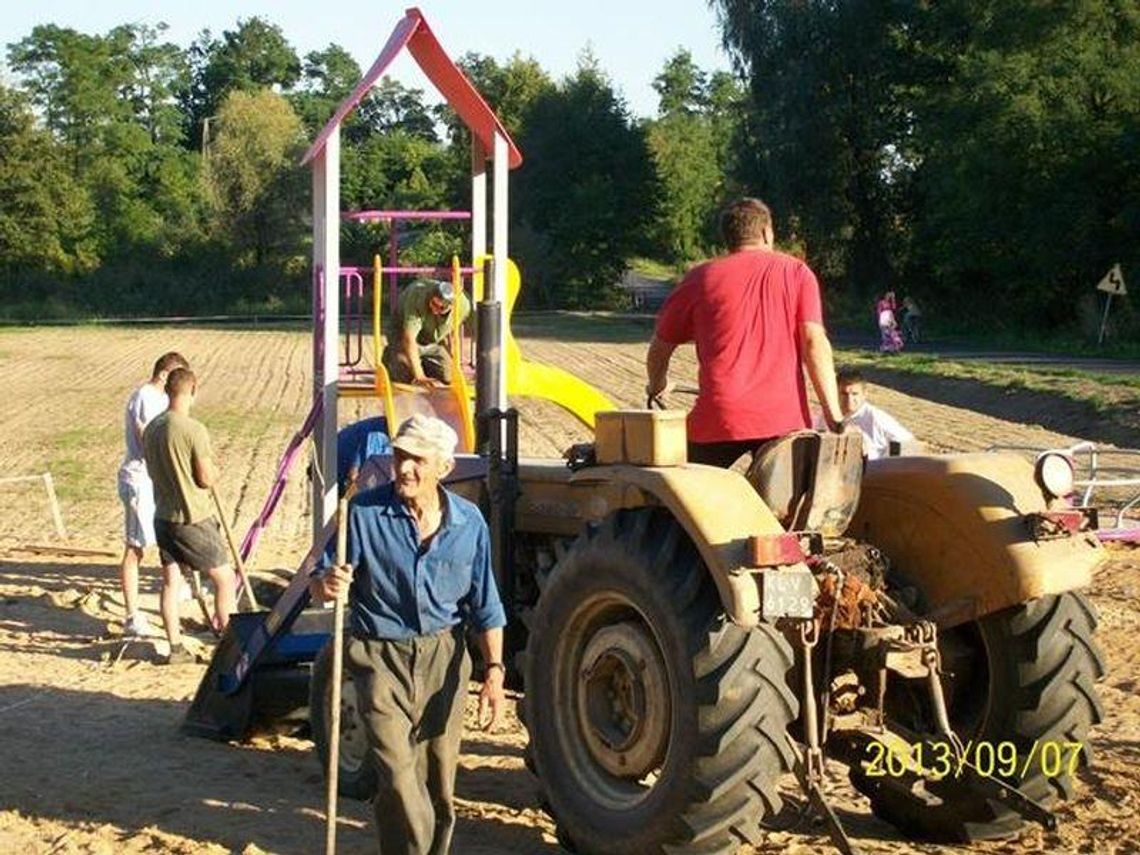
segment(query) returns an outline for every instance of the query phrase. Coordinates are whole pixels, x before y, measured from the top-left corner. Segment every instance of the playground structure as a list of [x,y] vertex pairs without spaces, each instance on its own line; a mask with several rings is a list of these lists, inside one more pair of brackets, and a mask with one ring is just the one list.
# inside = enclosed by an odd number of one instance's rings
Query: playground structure
[[[1010,834],[1027,819],[1055,827],[1050,804],[1071,794],[1073,770],[1089,758],[1083,745],[1101,715],[1094,684],[1103,674],[1092,610],[1078,593],[1103,556],[1083,513],[1055,505],[1073,486],[1061,470],[999,454],[893,458],[863,468],[858,436],[800,432],[763,446],[747,474],[685,463],[684,419],[645,411],[609,412],[596,433],[595,452],[572,461],[518,460],[517,413],[507,408],[507,393],[523,389],[557,400],[589,424],[605,402],[582,384],[555,389],[568,375],[527,363],[510,337],[510,310],[520,282],[506,253],[507,174],[522,158],[497,119],[439,46],[419,11],[412,8],[397,25],[380,56],[305,156],[314,180],[314,405],[286,456],[297,456],[307,427],[316,435],[312,546],[286,590],[269,611],[234,615],[186,716],[186,730],[215,738],[241,738],[260,721],[307,716],[320,755],[336,759],[341,794],[368,797],[377,782],[357,739],[331,740],[330,612],[307,608],[309,575],[335,531],[337,399],[346,394],[412,396],[362,365],[366,271],[350,272],[356,340],[340,348],[342,272],[339,262],[339,124],[405,46],[472,131],[472,295],[477,317],[474,454],[459,454],[450,487],[481,505],[488,522],[496,578],[510,621],[504,637],[509,682],[526,688],[519,710],[530,736],[529,759],[564,840],[581,852],[726,853],[761,840],[763,823],[780,813],[779,777],[791,770],[840,851],[855,851],[824,791],[826,753],[844,760],[875,813],[916,836],[961,840]],[[998,775],[972,746],[1011,744],[1025,765]],[[1063,744],[1078,746],[1063,769],[1028,763],[1034,750]],[[493,165],[493,243],[485,252],[487,164]],[[385,481],[387,462],[376,456],[358,478],[366,486]],[[382,266],[373,266],[373,333],[379,335]],[[355,689],[344,681],[340,716],[355,721]],[[957,773],[949,777],[928,761],[940,751]]]
[[[488,468],[476,455],[472,390],[461,360],[463,345],[456,312],[449,344],[454,363],[449,385],[432,388],[392,382],[381,358],[385,295],[389,312],[395,312],[401,276],[448,276],[456,293],[466,293],[471,303],[491,307],[481,321],[507,369],[492,379],[483,396],[505,411],[508,394],[541,397],[559,404],[592,430],[596,412],[614,408],[607,396],[567,371],[525,360],[511,329],[510,316],[521,289],[521,273],[507,254],[507,173],[522,163],[522,155],[485,101],[444,51],[419,10],[410,8],[352,93],[342,102],[302,159],[313,171],[313,348],[314,394],[311,408],[282,455],[269,492],[237,551],[241,561],[251,565],[262,534],[273,518],[289,478],[312,439],[313,544],[289,586],[267,617],[235,614],[232,633],[221,643],[188,717],[188,731],[221,737],[238,735],[252,721],[254,707],[289,708],[298,692],[267,678],[255,704],[249,678],[255,669],[276,674],[286,684],[298,683],[292,665],[312,661],[326,634],[309,631],[325,623],[320,615],[301,616],[307,593],[303,584],[333,532],[331,518],[337,499],[337,403],[340,397],[374,399],[391,427],[413,412],[431,413],[449,422],[460,438],[459,464],[448,481],[454,483],[484,478]],[[404,48],[413,57],[471,133],[471,211],[339,210],[340,126]],[[457,221],[470,223],[472,264],[462,267],[454,257],[447,268],[401,265],[395,225],[402,221]],[[386,264],[377,253],[371,267],[340,265],[340,223],[345,222],[385,222],[392,225]],[[490,253],[487,243],[489,201],[493,229]]]
[[[448,57],[419,11],[411,8],[395,29],[375,62],[332,117],[302,159],[313,171],[313,244],[314,394],[312,407],[285,450],[266,499],[240,546],[241,559],[251,563],[261,536],[275,513],[287,481],[311,436],[317,453],[313,484],[314,537],[324,536],[323,524],[335,504],[336,438],[338,398],[374,399],[391,427],[417,412],[440,416],[456,430],[463,454],[475,452],[474,392],[465,367],[474,361],[473,342],[468,342],[468,360],[463,360],[463,337],[454,312],[449,349],[454,359],[450,383],[434,389],[392,381],[381,359],[385,302],[389,313],[396,312],[401,276],[448,277],[456,294],[464,293],[473,307],[487,297],[499,310],[491,319],[499,332],[505,367],[494,390],[496,405],[505,409],[508,395],[542,398],[557,403],[592,431],[596,412],[613,409],[613,404],[602,392],[563,369],[526,360],[511,328],[511,316],[522,286],[519,269],[507,254],[507,172],[521,164],[522,155],[485,101]],[[339,127],[405,47],[472,134],[471,211],[339,210]],[[412,266],[400,264],[397,225],[406,221],[470,223],[472,264],[463,267],[455,257],[449,266]],[[340,222],[387,223],[391,228],[385,262],[377,253],[371,267],[340,265]],[[492,251],[487,251],[488,166],[492,168],[491,220],[493,225]],[[328,270],[339,270],[337,277],[326,276]]]

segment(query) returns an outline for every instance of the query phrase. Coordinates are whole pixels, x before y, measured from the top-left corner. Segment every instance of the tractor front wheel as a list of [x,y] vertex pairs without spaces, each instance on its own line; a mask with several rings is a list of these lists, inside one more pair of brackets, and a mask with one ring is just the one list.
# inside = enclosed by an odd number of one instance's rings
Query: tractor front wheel
[[582,853],[707,853],[735,851],[741,842],[757,842],[760,821],[781,808],[776,782],[792,761],[786,731],[799,708],[786,680],[793,654],[783,635],[768,625],[746,630],[726,620],[713,581],[689,538],[669,514],[657,508],[620,511],[579,539],[553,569],[540,596],[525,658],[524,719],[529,730],[534,767],[563,840]]

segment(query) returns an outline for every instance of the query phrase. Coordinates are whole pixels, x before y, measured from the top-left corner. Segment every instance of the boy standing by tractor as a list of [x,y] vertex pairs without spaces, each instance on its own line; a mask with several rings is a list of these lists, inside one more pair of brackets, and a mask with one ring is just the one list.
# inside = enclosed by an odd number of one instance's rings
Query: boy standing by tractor
[[[864,458],[874,460],[890,455],[890,444],[914,441],[913,434],[888,413],[867,400],[866,383],[861,373],[857,369],[845,368],[837,372],[837,383],[845,424],[857,426],[863,435]],[[816,427],[823,429],[823,419],[818,417]]]
[[144,457],[143,434],[148,424],[167,409],[168,401],[164,388],[169,373],[176,368],[189,368],[187,360],[177,352],[166,352],[155,362],[150,379],[131,394],[126,404],[124,418],[125,456],[118,473],[118,493],[124,505],[125,519],[124,550],[120,566],[120,579],[127,616],[123,633],[128,636],[146,636],[152,634],[149,622],[138,606],[139,568],[146,548],[155,545],[154,518],[155,507],[153,486]]

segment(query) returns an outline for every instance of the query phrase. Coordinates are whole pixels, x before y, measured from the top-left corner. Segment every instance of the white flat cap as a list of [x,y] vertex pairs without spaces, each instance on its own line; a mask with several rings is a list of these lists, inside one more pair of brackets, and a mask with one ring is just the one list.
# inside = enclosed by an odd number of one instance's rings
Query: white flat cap
[[450,426],[439,418],[415,414],[402,423],[392,441],[392,446],[416,457],[424,457],[437,456],[444,459],[452,459],[458,442],[458,436]]

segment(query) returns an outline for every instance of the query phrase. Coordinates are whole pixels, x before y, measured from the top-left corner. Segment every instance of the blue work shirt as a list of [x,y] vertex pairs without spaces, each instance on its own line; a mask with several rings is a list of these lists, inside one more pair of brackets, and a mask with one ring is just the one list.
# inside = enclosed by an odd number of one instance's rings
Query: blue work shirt
[[387,454],[391,452],[391,447],[386,418],[382,417],[372,417],[348,425],[337,432],[337,482],[342,493],[345,488],[348,475],[351,468],[360,469],[367,458],[379,454]]
[[348,527],[348,562],[355,568],[350,593],[352,631],[357,636],[393,640],[438,633],[466,621],[479,631],[505,626],[506,620],[491,567],[489,530],[476,504],[441,488],[444,505],[440,527],[426,546],[420,544],[415,520],[396,492],[392,483],[358,494],[350,504]]

